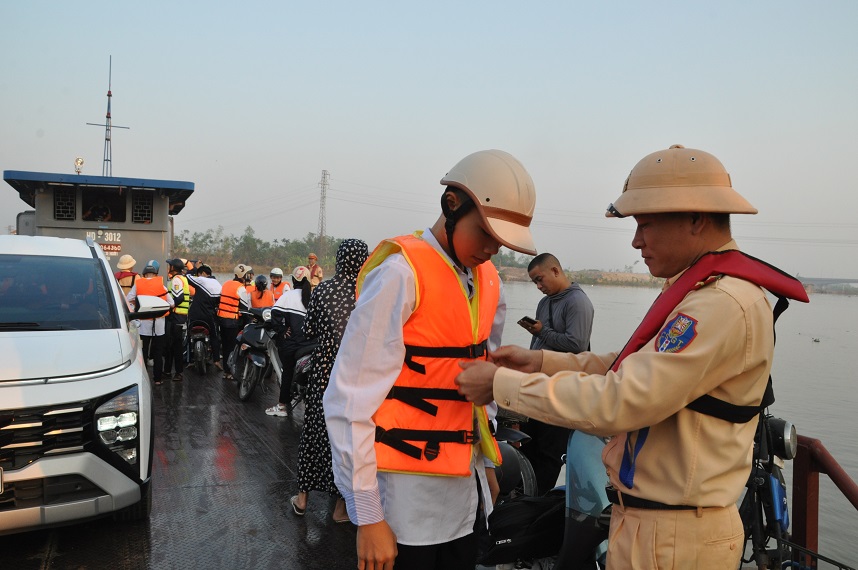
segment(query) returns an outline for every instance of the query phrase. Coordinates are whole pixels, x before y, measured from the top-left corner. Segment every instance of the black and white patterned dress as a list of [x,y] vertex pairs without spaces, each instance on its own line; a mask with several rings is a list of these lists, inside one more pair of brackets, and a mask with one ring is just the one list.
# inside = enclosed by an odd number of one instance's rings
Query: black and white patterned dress
[[358,272],[368,256],[368,246],[363,240],[348,239],[343,241],[337,251],[336,274],[330,279],[322,282],[314,290],[308,307],[303,329],[305,336],[316,340],[318,345],[313,354],[313,366],[308,382],[305,404],[304,423],[300,440],[298,458],[298,490],[305,492],[316,490],[327,492],[339,497],[340,493],[334,485],[331,462],[331,449],[326,428],[323,406],[323,398],[348,319],[355,306],[355,289]]

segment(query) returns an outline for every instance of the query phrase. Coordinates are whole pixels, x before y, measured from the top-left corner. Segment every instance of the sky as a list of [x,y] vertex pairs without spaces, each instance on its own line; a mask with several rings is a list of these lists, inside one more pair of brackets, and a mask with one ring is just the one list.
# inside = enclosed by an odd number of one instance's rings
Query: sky
[[[618,197],[630,169],[646,154],[678,144],[711,152],[727,167],[735,188],[761,212],[757,216],[733,215],[733,233],[742,249],[796,276],[858,278],[858,172],[858,3],[853,0],[677,2],[466,1],[174,2],[152,0],[142,3],[0,2],[0,169],[73,173],[75,157],[84,157],[83,174],[101,175],[105,129],[85,123],[104,123],[112,57],[112,175],[194,182],[196,191],[175,221],[176,231],[198,232],[222,226],[227,234],[241,235],[249,225],[262,240],[299,239],[319,230],[322,170],[330,173],[324,218],[327,236],[361,238],[370,243],[432,225],[439,213],[440,179],[461,158],[481,149],[500,148],[519,158],[534,179],[538,198],[532,228],[538,251],[555,253],[566,269],[646,269],[630,245],[635,221],[604,218],[605,207]],[[26,205],[5,182],[0,191],[0,233],[6,233]]]

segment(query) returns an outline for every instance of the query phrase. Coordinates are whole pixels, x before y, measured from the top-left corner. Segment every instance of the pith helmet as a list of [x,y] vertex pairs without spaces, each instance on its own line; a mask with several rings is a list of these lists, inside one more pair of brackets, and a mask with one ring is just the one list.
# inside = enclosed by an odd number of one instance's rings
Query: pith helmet
[[130,254],[122,255],[117,263],[117,268],[120,270],[129,270],[135,266],[136,261]]
[[687,149],[681,145],[674,145],[667,149],[649,154],[637,163],[626,180],[621,196],[607,208],[606,217],[623,217],[632,215],[677,212],[742,213],[756,214],[758,210],[732,188],[730,176],[720,161],[709,153],[694,149]]
[[499,150],[485,150],[470,154],[456,164],[441,180],[441,184],[458,188],[470,195],[492,236],[509,249],[530,255],[536,255],[536,249],[529,228],[535,208],[536,197],[534,184],[531,177],[521,163],[511,155]]

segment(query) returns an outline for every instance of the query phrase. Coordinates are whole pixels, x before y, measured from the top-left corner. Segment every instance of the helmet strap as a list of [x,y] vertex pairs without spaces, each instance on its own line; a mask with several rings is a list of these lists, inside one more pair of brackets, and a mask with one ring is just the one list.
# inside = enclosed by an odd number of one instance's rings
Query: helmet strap
[[[445,218],[445,231],[449,250],[452,261],[459,268],[464,270],[464,267],[458,258],[455,249],[453,241],[453,233],[458,220],[465,216],[471,209],[475,207],[473,200],[467,199],[461,203],[456,210],[452,210],[447,203],[446,195],[446,191],[442,194],[441,203],[442,212]],[[454,190],[448,186],[449,191]],[[461,194],[456,194],[461,197]]]

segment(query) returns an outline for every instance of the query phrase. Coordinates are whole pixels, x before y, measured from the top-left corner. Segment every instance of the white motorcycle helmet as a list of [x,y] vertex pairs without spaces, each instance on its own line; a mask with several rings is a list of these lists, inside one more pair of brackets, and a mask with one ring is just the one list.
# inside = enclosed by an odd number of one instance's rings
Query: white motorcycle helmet
[[[512,250],[530,255],[536,255],[537,251],[529,229],[535,208],[536,197],[534,184],[529,174],[520,162],[508,153],[498,150],[485,150],[470,154],[456,164],[439,182],[443,185],[460,189],[471,198],[473,206],[465,204],[455,211],[451,211],[442,196],[442,210],[446,218],[445,230],[452,251],[453,247],[452,235],[457,221],[469,211],[471,207],[476,206],[488,231],[502,245]],[[453,250],[454,261],[458,261]]]

